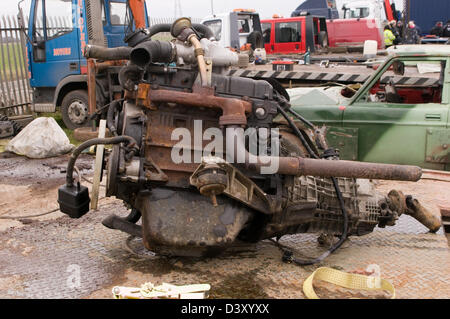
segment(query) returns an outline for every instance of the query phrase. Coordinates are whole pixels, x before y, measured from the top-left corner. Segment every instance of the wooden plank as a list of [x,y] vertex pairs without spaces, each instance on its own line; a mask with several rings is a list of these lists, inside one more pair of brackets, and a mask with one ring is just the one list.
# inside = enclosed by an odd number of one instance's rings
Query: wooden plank
[[[98,205],[100,185],[101,176],[102,172],[103,158],[105,147],[104,145],[97,145],[96,157],[94,174],[92,191],[91,210],[98,210]],[[106,120],[101,120],[99,127],[99,133],[98,138],[105,138],[106,134]]]

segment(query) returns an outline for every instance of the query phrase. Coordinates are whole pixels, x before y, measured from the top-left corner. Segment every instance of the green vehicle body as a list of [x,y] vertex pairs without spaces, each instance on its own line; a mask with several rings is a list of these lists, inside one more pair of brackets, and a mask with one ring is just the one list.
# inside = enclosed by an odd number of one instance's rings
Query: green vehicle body
[[[330,145],[340,150],[341,159],[381,163],[416,165],[428,169],[450,171],[450,54],[408,54],[404,53],[389,57],[385,62],[356,93],[351,99],[332,104],[328,103],[324,104],[306,103],[301,96],[290,98],[294,110],[317,125],[324,125],[328,127],[327,138]],[[395,61],[401,61],[405,63],[437,63],[441,62],[441,66],[445,66],[442,88],[442,103],[412,104],[403,104],[367,101],[370,90]]]

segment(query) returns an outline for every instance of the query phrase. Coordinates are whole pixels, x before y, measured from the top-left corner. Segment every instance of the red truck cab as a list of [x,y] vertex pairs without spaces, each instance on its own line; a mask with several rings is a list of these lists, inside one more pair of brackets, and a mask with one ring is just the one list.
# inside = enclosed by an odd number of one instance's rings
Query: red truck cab
[[302,54],[308,51],[313,52],[318,48],[328,46],[328,35],[326,22],[326,18],[308,15],[292,18],[279,18],[263,20],[261,22],[266,52],[269,54],[286,54],[297,53]]
[[363,47],[366,40],[372,40],[377,41],[378,49],[384,49],[384,39],[380,22],[376,19],[341,19],[327,20],[323,17],[307,15],[289,18],[278,18],[263,20],[261,22],[265,47],[267,54],[302,54],[308,51],[313,52],[319,48],[324,47]]

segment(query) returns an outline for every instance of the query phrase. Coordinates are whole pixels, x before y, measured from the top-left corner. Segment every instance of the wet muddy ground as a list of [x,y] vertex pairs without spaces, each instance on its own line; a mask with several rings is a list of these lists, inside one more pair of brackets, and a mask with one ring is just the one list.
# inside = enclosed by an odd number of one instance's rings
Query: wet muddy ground
[[[304,298],[301,289],[304,279],[319,266],[329,266],[348,271],[362,271],[372,264],[379,265],[383,277],[394,282],[399,298],[450,298],[450,254],[448,242],[442,231],[437,234],[429,234],[419,223],[407,216],[402,217],[396,227],[376,231],[371,235],[351,239],[345,243],[342,249],[318,266],[299,267],[281,262],[281,251],[267,240],[254,245],[238,244],[219,257],[206,259],[168,258],[156,256],[144,250],[141,242],[123,233],[107,229],[101,223],[102,219],[112,213],[124,215],[128,212],[121,202],[114,199],[101,199],[99,211],[91,213],[78,220],[72,220],[59,212],[37,218],[21,218],[17,220],[0,220],[0,298],[111,298],[111,290],[115,285],[137,287],[146,282],[179,284],[208,283],[212,285],[211,298]],[[57,208],[57,188],[65,182],[65,168],[68,156],[43,160],[31,160],[3,153],[0,157],[0,216],[22,216],[39,214]],[[417,183],[379,182],[376,187],[384,192],[394,188],[416,195],[423,203],[437,214],[439,205],[449,205],[450,187],[448,182],[424,180]],[[295,249],[299,256],[318,256],[324,249],[318,246],[316,235],[297,235],[284,238],[283,243]],[[353,293],[321,283],[317,287],[317,293],[324,298],[363,297],[382,298],[387,296],[374,293]],[[93,158],[84,154],[77,164],[86,178],[92,176]],[[79,280],[78,284],[73,285],[74,274]]]

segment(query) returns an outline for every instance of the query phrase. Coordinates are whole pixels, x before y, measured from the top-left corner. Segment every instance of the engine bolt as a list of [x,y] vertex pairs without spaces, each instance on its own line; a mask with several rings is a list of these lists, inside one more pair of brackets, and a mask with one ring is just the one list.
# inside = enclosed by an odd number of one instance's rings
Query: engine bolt
[[265,116],[266,112],[264,108],[257,108],[255,112],[257,116],[261,117]]

